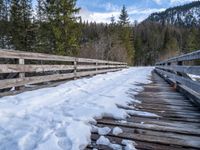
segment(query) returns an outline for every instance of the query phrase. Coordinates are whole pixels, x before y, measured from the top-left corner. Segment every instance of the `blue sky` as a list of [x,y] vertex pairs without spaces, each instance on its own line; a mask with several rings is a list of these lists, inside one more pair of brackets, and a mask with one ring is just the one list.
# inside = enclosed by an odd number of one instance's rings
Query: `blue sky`
[[112,15],[117,19],[119,15],[121,9],[123,5],[124,4],[127,8],[130,18],[132,22],[135,20],[141,21],[147,17],[152,13],[154,12],[163,11],[167,8],[175,6],[180,5],[194,1],[195,0],[77,0],[77,6],[82,8],[81,9],[79,15],[81,16],[83,20],[91,22],[91,21],[95,21],[99,23],[101,22],[108,23],[110,22],[110,18]]

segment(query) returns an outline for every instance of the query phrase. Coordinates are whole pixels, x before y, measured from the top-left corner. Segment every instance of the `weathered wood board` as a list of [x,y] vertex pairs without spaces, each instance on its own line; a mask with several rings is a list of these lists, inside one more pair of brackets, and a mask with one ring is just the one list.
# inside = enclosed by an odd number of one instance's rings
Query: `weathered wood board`
[[[163,79],[153,72],[152,75],[152,83],[144,86],[144,91],[138,94],[135,98],[142,102],[141,104],[135,103],[130,105],[135,107],[135,110],[149,112],[159,115],[159,117],[151,117],[139,115],[133,115],[124,122],[120,122],[120,121],[109,118],[104,118],[97,121],[97,126],[102,127],[108,127],[113,128],[117,126],[121,128],[124,132],[116,136],[111,133],[105,136],[113,143],[120,144],[124,148],[124,144],[123,146],[120,142],[124,139],[132,140],[136,142],[135,147],[140,150],[195,150],[200,149],[200,113],[199,109],[192,104],[190,100],[189,100],[180,93],[177,92],[174,88],[169,86]],[[102,145],[98,145],[94,142],[100,137],[97,133],[92,133],[92,143],[85,149],[91,149],[95,148],[100,149],[112,149]],[[131,109],[129,108],[122,108],[125,109]]]

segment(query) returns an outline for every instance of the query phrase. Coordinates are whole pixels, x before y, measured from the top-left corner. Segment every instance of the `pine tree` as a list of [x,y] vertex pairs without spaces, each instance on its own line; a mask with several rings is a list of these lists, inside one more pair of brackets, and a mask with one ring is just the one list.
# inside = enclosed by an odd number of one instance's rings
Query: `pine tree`
[[111,19],[110,17],[111,21],[110,19],[111,22],[111,25],[114,25],[115,23],[115,17],[112,15]]
[[37,13],[36,18],[34,24],[36,29],[35,40],[35,46],[34,51],[38,52],[47,53],[53,53],[53,52],[55,49],[55,39],[51,27],[50,23],[48,19],[48,12],[47,1],[43,0],[37,0],[36,11]]
[[79,27],[77,21],[77,17],[74,15],[79,12],[79,8],[76,8],[76,0],[53,0],[49,2],[48,1],[47,7],[48,7],[47,11],[48,15],[51,25],[52,30],[55,38],[55,44],[56,48],[55,52],[56,54],[67,55],[76,55],[77,53],[77,49],[79,45]]
[[8,17],[9,19],[9,4],[10,6],[9,0],[0,0],[0,47],[3,48],[9,48],[10,46],[10,41],[9,28],[10,30],[9,22]]
[[194,28],[193,27],[187,35],[186,45],[187,47],[187,52],[190,52],[198,49],[199,40],[198,42],[199,39],[198,30],[194,30],[196,29]]
[[127,62],[132,65],[134,60],[134,54],[135,52],[134,47],[133,36],[133,32],[132,28],[128,26],[130,22],[129,23],[129,18],[125,5],[123,5],[123,7],[121,11],[121,13],[119,17],[119,23],[120,27],[119,25],[120,30],[118,31],[120,31],[119,36],[126,50],[128,56],[127,57]]
[[20,35],[22,31],[21,22],[21,17],[22,19],[20,9],[21,9],[20,5],[20,1],[18,0],[12,0],[11,3],[11,8],[10,12],[11,14],[10,18],[11,26],[11,30],[12,44],[14,47],[15,48],[20,50],[22,48],[21,43],[21,37]]
[[121,13],[119,17],[119,24],[123,26],[126,25],[128,25],[130,23],[129,18],[125,5],[123,5],[123,9],[122,7]]
[[32,15],[31,0],[12,0],[11,3],[11,14],[10,19],[11,25],[11,29],[12,43],[15,49],[29,51],[31,50],[31,48],[33,40],[33,35],[31,19]]

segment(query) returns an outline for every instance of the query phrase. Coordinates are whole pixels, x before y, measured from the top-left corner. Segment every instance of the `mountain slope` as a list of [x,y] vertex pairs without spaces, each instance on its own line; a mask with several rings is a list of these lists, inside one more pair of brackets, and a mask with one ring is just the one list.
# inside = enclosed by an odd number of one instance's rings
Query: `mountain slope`
[[165,11],[157,13],[154,13],[149,16],[145,21],[151,21],[159,23],[164,25],[169,24],[179,26],[191,27],[192,26],[200,26],[200,1],[194,1],[196,2],[191,2],[191,3],[176,7],[170,8]]

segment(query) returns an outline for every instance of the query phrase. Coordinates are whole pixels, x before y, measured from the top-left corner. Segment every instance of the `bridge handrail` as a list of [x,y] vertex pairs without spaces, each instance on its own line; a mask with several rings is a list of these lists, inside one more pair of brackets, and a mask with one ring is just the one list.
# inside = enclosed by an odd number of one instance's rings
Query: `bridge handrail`
[[[94,59],[80,58],[76,57],[62,56],[48,54],[28,52],[14,50],[0,49],[0,59],[7,59],[18,60],[18,64],[10,64],[0,63],[0,75],[13,74],[19,74],[17,78],[6,79],[4,78],[0,80],[0,89],[4,89],[14,87],[18,87],[23,86],[29,84],[36,84],[45,82],[63,80],[67,79],[71,79],[95,74],[104,73],[111,71],[116,71],[127,67],[127,63],[103,60]],[[47,72],[51,72],[51,74],[28,76],[25,75],[28,73],[45,73]],[[45,61],[51,64],[47,64],[35,63],[37,64],[30,63],[32,61]],[[29,59],[29,64],[25,63]]]
[[185,65],[188,64],[184,62],[191,61],[195,61],[200,60],[200,50],[199,50],[197,51],[179,56],[160,62],[156,63],[155,71],[164,78],[170,82],[174,84],[175,87],[180,87],[186,91],[187,95],[192,95],[192,99],[195,99],[195,102],[199,104],[197,105],[200,105],[200,65],[192,65],[195,63],[189,63],[189,65]]
[[156,63],[156,65],[165,65],[166,63],[170,64],[168,63],[179,62],[187,61],[196,60],[200,59],[200,50],[198,50],[190,53],[185,54],[175,57],[168,59],[167,60]]

